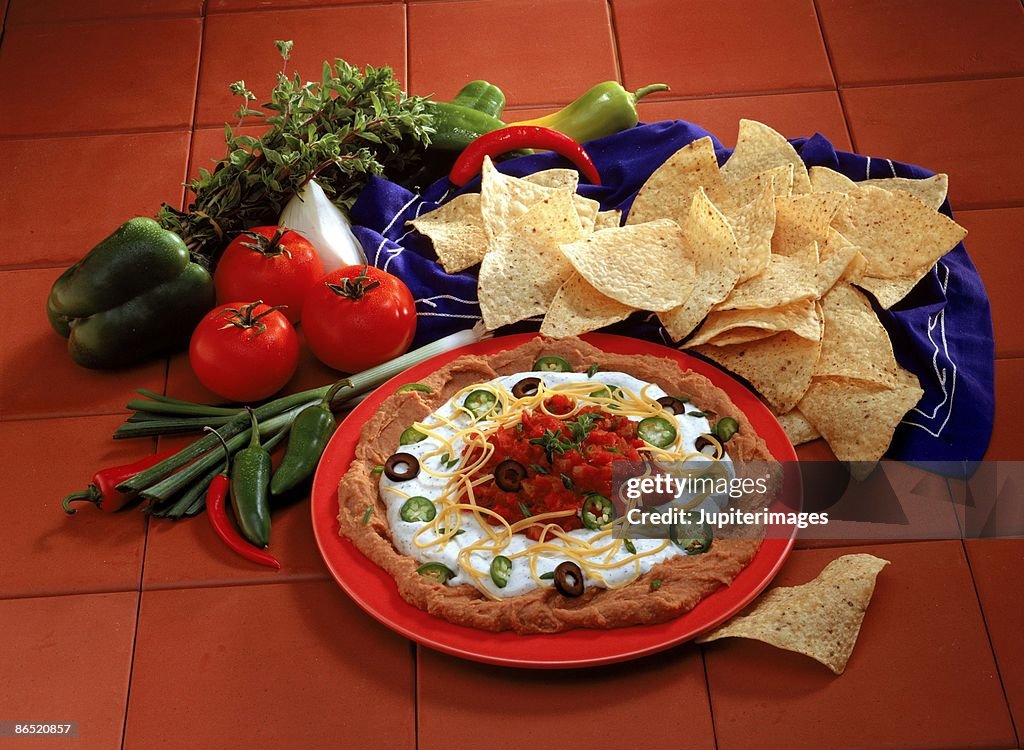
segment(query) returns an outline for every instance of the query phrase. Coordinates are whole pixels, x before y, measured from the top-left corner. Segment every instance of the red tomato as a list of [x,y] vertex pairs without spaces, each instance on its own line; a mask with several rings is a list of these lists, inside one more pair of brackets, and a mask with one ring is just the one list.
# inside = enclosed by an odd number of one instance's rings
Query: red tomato
[[292,325],[282,313],[265,304],[235,302],[217,307],[201,320],[192,335],[189,352],[190,363],[195,374],[203,385],[221,397],[235,402],[250,402],[267,398],[282,388],[289,380],[297,368],[299,353],[298,337]]
[[267,226],[250,229],[234,239],[223,252],[215,270],[214,279],[218,302],[223,303],[235,299],[259,299],[271,306],[284,306],[283,313],[293,323],[299,322],[305,297],[309,290],[323,274],[322,262],[313,245],[300,234],[281,227]]
[[308,294],[303,311],[304,327],[307,343],[315,356],[330,367],[349,373],[355,373],[397,357],[407,350],[413,339],[416,328],[415,302],[410,291],[399,278],[371,266],[346,266],[325,275]]

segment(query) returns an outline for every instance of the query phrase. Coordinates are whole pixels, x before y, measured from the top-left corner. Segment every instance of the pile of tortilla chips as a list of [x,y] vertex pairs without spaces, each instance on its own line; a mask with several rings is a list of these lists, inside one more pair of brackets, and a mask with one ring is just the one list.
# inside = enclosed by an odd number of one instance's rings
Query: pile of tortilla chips
[[623,227],[617,211],[600,211],[597,203],[576,194],[578,176],[570,170],[547,170],[522,179],[503,175],[485,160],[480,194],[463,195],[411,224],[431,239],[444,270],[453,273],[480,263],[478,294],[484,322],[490,329],[543,314],[541,333],[552,336],[576,335],[621,321],[637,310],[655,312],[672,338],[748,380],[778,416],[794,444],[823,436],[841,460],[856,462],[854,472],[863,475],[886,450],[900,419],[923,395],[916,378],[896,363],[889,337],[874,312],[865,290],[885,309],[899,301],[967,232],[937,210],[946,196],[946,175],[920,180],[894,178],[856,183],[829,168],[807,168],[784,136],[758,122],[741,119],[736,150],[720,169],[709,137],[684,146],[656,170],[638,192]]

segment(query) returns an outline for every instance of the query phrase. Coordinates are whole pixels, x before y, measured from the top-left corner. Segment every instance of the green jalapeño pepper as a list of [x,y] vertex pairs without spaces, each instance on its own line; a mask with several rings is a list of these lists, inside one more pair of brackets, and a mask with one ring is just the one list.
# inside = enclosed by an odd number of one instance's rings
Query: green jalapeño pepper
[[272,494],[276,496],[284,494],[312,476],[327,445],[337,426],[337,422],[331,409],[331,403],[338,390],[343,386],[348,385],[348,381],[338,381],[325,395],[321,401],[302,410],[296,417],[291,427],[284,457],[273,475],[270,486]]
[[249,445],[236,454],[231,468],[230,485],[232,505],[236,520],[244,537],[257,547],[265,548],[269,543],[271,525],[268,492],[271,473],[271,458],[269,452],[260,444],[258,424],[254,414],[250,408],[252,431]]
[[212,279],[208,271],[190,258],[189,250],[179,236],[162,228],[152,219],[142,217],[129,220],[62,274],[53,285],[47,303],[48,317],[54,329],[68,340],[69,353],[77,364],[92,368],[110,368],[133,364],[151,355],[186,344],[196,324],[214,305],[215,294]]

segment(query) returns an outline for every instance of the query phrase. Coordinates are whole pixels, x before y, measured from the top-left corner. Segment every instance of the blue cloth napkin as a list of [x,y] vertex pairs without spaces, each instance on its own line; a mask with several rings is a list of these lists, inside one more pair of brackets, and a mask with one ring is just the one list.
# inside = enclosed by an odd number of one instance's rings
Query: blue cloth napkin
[[[889,310],[877,310],[889,332],[898,362],[919,377],[925,395],[899,426],[887,456],[906,461],[980,461],[990,440],[994,415],[994,344],[988,299],[981,280],[962,243],[945,255],[905,299]],[[476,293],[476,267],[457,274],[446,274],[437,262],[429,240],[405,225],[460,193],[479,191],[479,178],[457,191],[443,178],[418,195],[377,176],[363,190],[351,213],[355,231],[371,263],[398,276],[412,289],[418,312],[417,346],[468,327],[481,318]],[[685,121],[666,121],[644,125],[587,144],[587,149],[602,176],[603,186],[580,184],[579,193],[600,202],[602,209],[620,208],[626,213],[637,191],[655,169],[688,142],[712,134]],[[856,181],[891,176],[923,178],[934,174],[920,167],[838,151],[820,134],[791,141],[807,166],[827,166]],[[672,345],[654,314],[638,313],[605,331]],[[568,164],[556,154],[542,153],[502,162],[500,171],[517,176]],[[520,323],[501,332],[537,330],[539,319]],[[720,165],[732,153],[712,136]],[[951,217],[948,200],[940,210]]]

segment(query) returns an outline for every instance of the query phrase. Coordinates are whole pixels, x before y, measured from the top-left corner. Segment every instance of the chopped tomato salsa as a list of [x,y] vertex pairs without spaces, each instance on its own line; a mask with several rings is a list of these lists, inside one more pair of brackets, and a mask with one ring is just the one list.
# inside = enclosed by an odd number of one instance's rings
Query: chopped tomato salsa
[[[637,423],[596,406],[584,408],[571,416],[554,417],[539,411],[524,411],[520,424],[499,429],[487,439],[495,450],[483,469],[485,473],[493,473],[498,465],[507,460],[518,462],[526,471],[516,491],[505,491],[492,479],[474,488],[476,503],[494,511],[511,524],[527,517],[555,511],[574,510],[573,515],[551,521],[565,530],[583,528],[578,512],[587,496],[595,493],[611,497],[612,462],[616,460],[641,461],[638,451],[645,443],[637,437]],[[567,415],[575,405],[570,397],[560,394],[545,401],[545,409],[552,414]],[[538,527],[531,527],[526,533],[536,540],[540,532]]]

